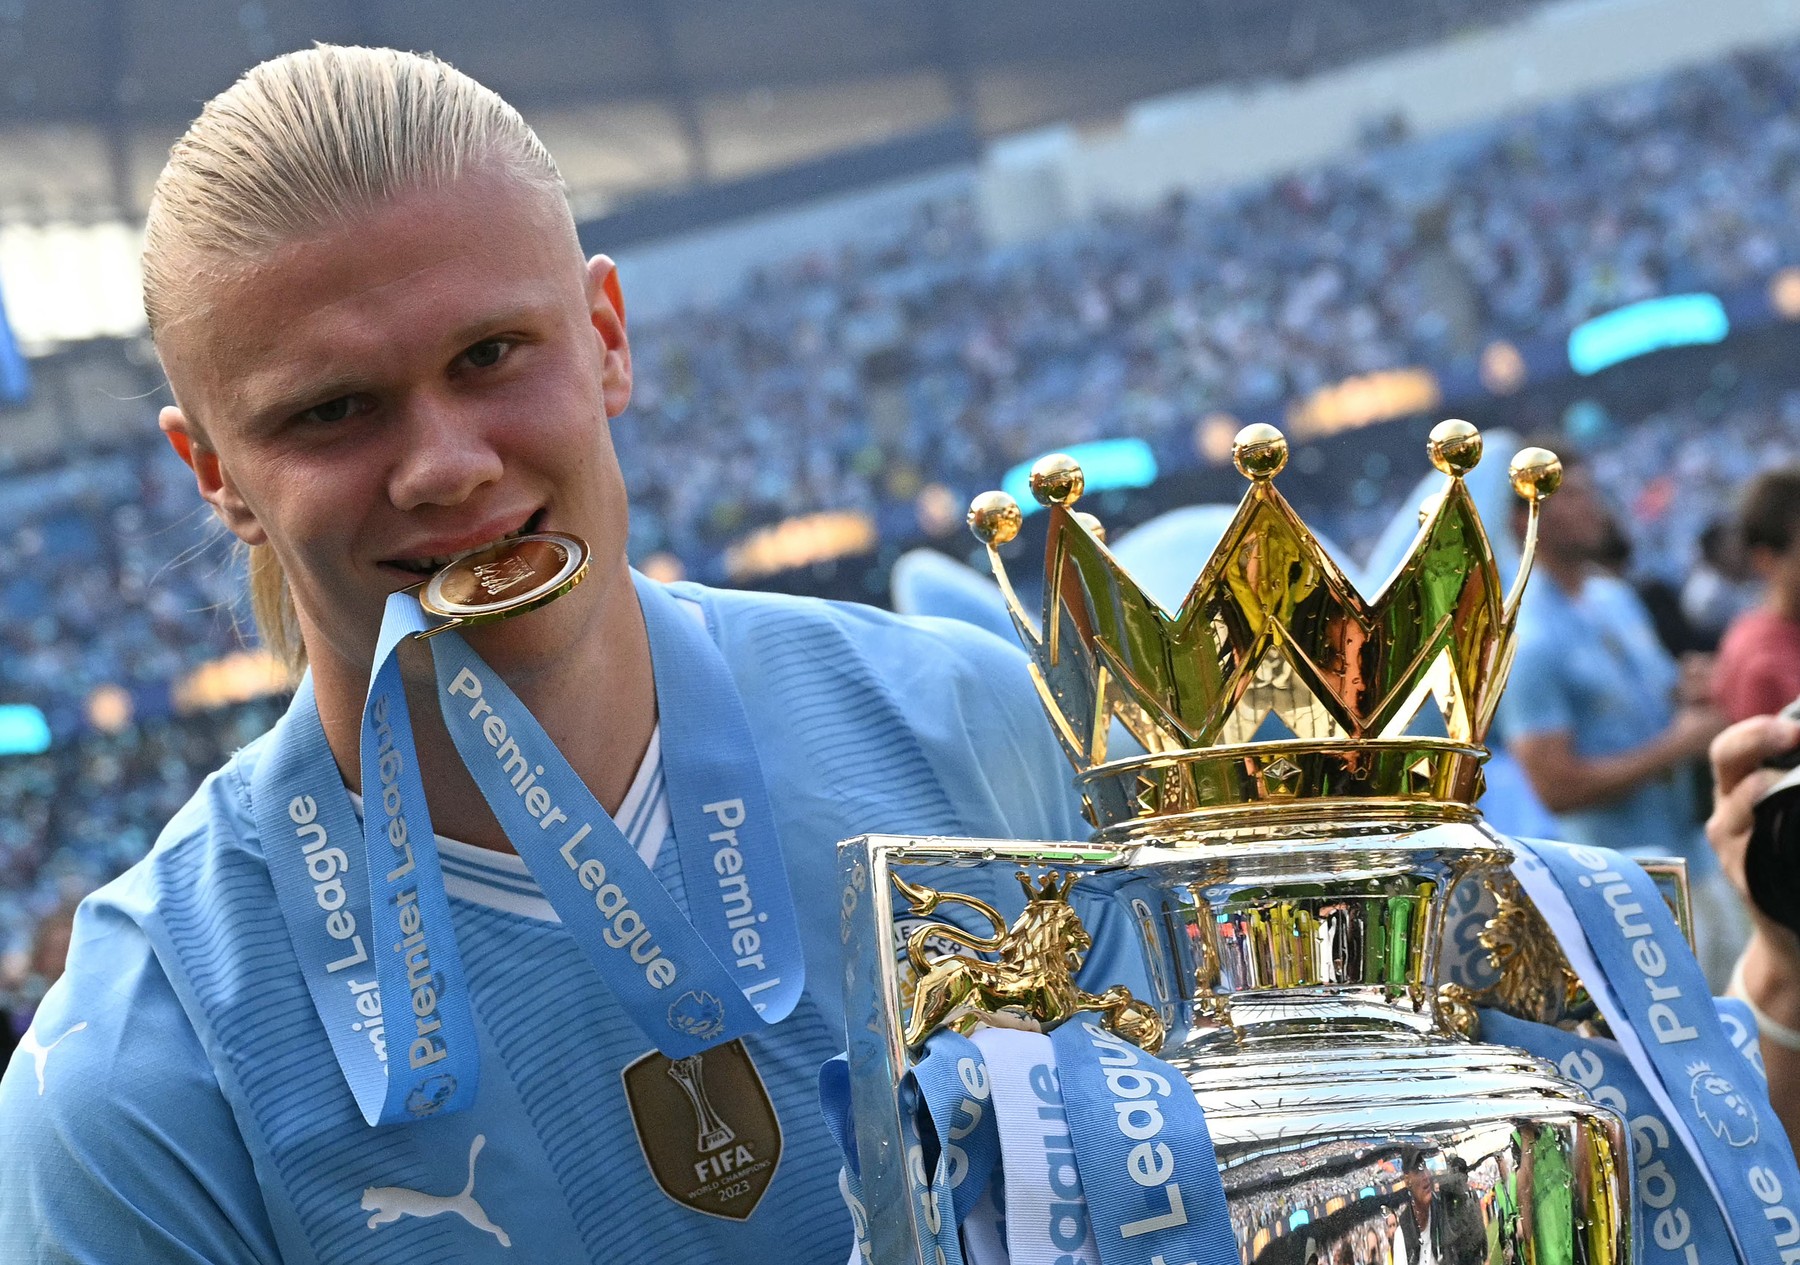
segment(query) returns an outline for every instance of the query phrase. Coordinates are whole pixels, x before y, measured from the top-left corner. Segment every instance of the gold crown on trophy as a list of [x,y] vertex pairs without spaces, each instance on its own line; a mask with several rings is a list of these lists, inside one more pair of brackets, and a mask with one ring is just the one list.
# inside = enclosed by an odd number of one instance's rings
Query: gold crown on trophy
[[[1562,463],[1545,448],[1528,448],[1513,458],[1509,478],[1530,511],[1518,575],[1508,595],[1464,477],[1482,459],[1481,433],[1467,421],[1447,420],[1434,427],[1426,447],[1448,486],[1425,502],[1411,553],[1372,600],[1364,597],[1272,484],[1288,456],[1287,440],[1272,425],[1247,425],[1234,438],[1233,461],[1251,483],[1229,526],[1176,612],[1167,611],[1128,575],[1107,547],[1099,522],[1074,508],[1086,482],[1078,464],[1062,453],[1041,458],[1030,473],[1033,496],[1050,511],[1041,628],[1016,598],[997,549],[1018,535],[1023,517],[1013,497],[992,491],[974,499],[969,525],[984,545],[1032,665],[1041,700],[1078,775],[1088,817],[1104,833],[1134,833],[1184,818],[1226,825],[1246,808],[1316,812],[1325,799],[1338,817],[1402,815],[1423,821],[1473,817],[1487,732],[1510,666],[1517,612],[1535,549],[1540,502],[1561,484]],[[1115,720],[1146,753],[1108,759]]]

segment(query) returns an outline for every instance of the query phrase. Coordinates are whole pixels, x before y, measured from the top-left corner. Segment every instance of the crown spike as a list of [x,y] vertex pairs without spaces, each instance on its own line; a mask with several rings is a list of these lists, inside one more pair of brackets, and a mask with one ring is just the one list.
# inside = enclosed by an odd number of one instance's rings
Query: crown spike
[[1022,526],[1023,516],[1019,506],[1013,497],[1002,491],[991,491],[978,495],[971,503],[966,520],[973,535],[986,546],[997,547],[1008,543],[1016,538]]
[[1443,473],[1460,478],[1475,468],[1482,457],[1483,443],[1479,430],[1469,422],[1458,419],[1446,419],[1434,426],[1428,438],[1427,451],[1434,466]]
[[1022,526],[1023,515],[1015,499],[1003,491],[993,490],[974,497],[967,515],[967,521],[973,535],[986,547],[990,568],[1021,641],[1027,647],[1037,646],[1040,641],[1035,625],[1017,597],[997,548],[1016,538]]
[[1233,440],[1233,460],[1241,474],[1255,482],[1268,482],[1283,469],[1288,459],[1288,444],[1284,435],[1274,426],[1264,423],[1254,423],[1241,428]]
[[[978,500],[971,514],[1029,652],[1038,694],[1077,773],[1085,808],[1095,825],[1124,839],[1161,822],[1279,802],[1284,812],[1306,812],[1326,799],[1363,809],[1383,802],[1424,820],[1475,812],[1483,740],[1511,660],[1514,619],[1534,543],[1539,501],[1554,490],[1561,468],[1549,452],[1523,453],[1510,471],[1534,518],[1518,589],[1503,597],[1497,564],[1465,476],[1482,459],[1482,436],[1474,426],[1454,418],[1434,426],[1427,454],[1448,479],[1426,504],[1412,552],[1373,598],[1362,596],[1272,483],[1289,458],[1289,443],[1273,425],[1244,426],[1233,442],[1234,461],[1250,483],[1236,513],[1177,610],[1166,610],[1123,569],[1091,517],[1073,507],[1086,482],[1077,463],[1059,453],[1032,470],[1033,495],[1049,508],[1042,628],[1023,617],[996,548],[1019,535],[1016,503],[993,493]],[[1107,737],[1119,724],[1146,753],[1109,758]]]
[[1098,541],[1104,544],[1107,538],[1105,527],[1097,517],[1089,513],[1075,510],[1073,517],[1078,522]]
[[1528,447],[1515,455],[1509,466],[1509,476],[1514,492],[1528,503],[1528,519],[1518,572],[1504,608],[1505,631],[1510,635],[1527,580],[1534,564],[1538,532],[1541,502],[1560,488],[1563,476],[1563,465],[1555,453],[1540,447]]
[[1075,459],[1063,453],[1051,453],[1035,462],[1030,472],[1029,483],[1034,498],[1046,508],[1053,505],[1069,507],[1079,500],[1085,490],[1085,475]]

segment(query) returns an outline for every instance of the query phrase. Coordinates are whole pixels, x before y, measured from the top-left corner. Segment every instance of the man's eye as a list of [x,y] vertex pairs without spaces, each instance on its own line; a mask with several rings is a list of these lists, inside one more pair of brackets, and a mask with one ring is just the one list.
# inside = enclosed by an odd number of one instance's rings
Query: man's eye
[[463,359],[470,367],[481,368],[491,367],[502,359],[509,349],[509,344],[497,338],[474,344],[463,353]]
[[334,399],[308,409],[300,414],[301,420],[323,423],[333,423],[347,420],[355,411],[356,403],[353,397],[347,396]]

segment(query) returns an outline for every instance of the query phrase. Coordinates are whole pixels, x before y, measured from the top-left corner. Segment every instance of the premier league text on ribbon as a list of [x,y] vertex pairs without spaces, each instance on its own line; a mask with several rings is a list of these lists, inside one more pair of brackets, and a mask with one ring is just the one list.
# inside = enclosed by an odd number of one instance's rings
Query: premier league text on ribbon
[[[1682,1022],[1670,1004],[1683,1002],[1681,987],[1662,981],[1669,968],[1668,956],[1653,936],[1653,927],[1643,918],[1644,907],[1632,898],[1632,887],[1613,869],[1610,857],[1589,848],[1571,845],[1566,854],[1590,872],[1577,878],[1583,888],[1599,887],[1621,934],[1631,943],[1631,959],[1652,1002],[1646,1013],[1652,1034],[1662,1046],[1693,1041],[1701,1035],[1697,1028]],[[1752,1165],[1747,1171],[1748,1185],[1762,1206],[1763,1215],[1774,1227],[1782,1265],[1800,1265],[1800,1219],[1788,1205],[1789,1196],[1776,1173],[1764,1165]],[[1652,1232],[1665,1231],[1672,1237],[1679,1237],[1679,1225],[1656,1222]],[[1701,1072],[1704,1065],[1696,1063],[1691,1070]],[[1691,1258],[1694,1245],[1685,1245]]]
[[[325,964],[326,972],[334,974],[370,960],[353,914],[346,906],[349,899],[341,877],[349,871],[349,858],[343,850],[330,844],[327,828],[318,818],[318,805],[310,795],[300,794],[290,798],[287,810],[301,848],[318,907],[325,913],[324,926],[329,937],[347,943],[348,953]],[[352,978],[346,981],[361,1019],[350,1026],[368,1039],[375,1057],[384,1065],[387,1058],[384,1021],[377,979],[361,982]]]
[[[1791,1205],[1800,1183],[1786,1139],[1764,1128],[1751,1098],[1739,1092],[1733,1077],[1757,1074],[1725,1035],[1696,965],[1677,946],[1665,947],[1658,936],[1679,934],[1647,878],[1618,855],[1587,847],[1528,841],[1534,864],[1515,867],[1530,892],[1540,872],[1555,880],[1550,890],[1532,893],[1537,900],[1558,892],[1583,930],[1599,969],[1589,986],[1615,1031],[1637,1035],[1626,1051],[1645,1086],[1661,1090],[1672,1122],[1684,1126],[1694,1161],[1707,1178],[1741,1260],[1800,1265],[1800,1217]],[[1673,1209],[1659,1209],[1651,1231],[1656,1245],[1695,1261],[1702,1255],[1683,1232],[1685,1218],[1661,1215]],[[1640,1162],[1646,1140],[1633,1125]],[[1642,1188],[1647,1205],[1657,1206],[1648,1188]]]
[[1641,975],[1651,1001],[1647,1014],[1652,1031],[1660,1045],[1690,1041],[1699,1035],[1696,1029],[1681,1022],[1670,1003],[1680,1001],[1683,991],[1675,984],[1661,982],[1668,971],[1669,962],[1666,952],[1653,936],[1653,928],[1644,918],[1644,907],[1633,898],[1633,889],[1620,874],[1612,870],[1608,857],[1585,847],[1571,846],[1568,851],[1569,856],[1594,873],[1580,877],[1581,886],[1590,888],[1597,884],[1620,932],[1631,943],[1631,960]]
[[[393,891],[389,901],[395,905],[402,939],[390,947],[401,960],[415,1018],[415,1035],[408,1048],[408,1064],[416,1070],[442,1061],[447,1056],[438,1013],[440,978],[433,972],[430,946],[416,886],[405,886]],[[394,743],[385,693],[373,699],[381,806],[387,818],[386,836],[395,853],[395,867],[386,873],[386,881],[391,887],[413,874],[415,866],[399,782],[405,759]],[[373,811],[365,804],[365,814]]]
[[[677,964],[664,953],[621,888],[607,879],[606,865],[595,857],[578,857],[577,851],[593,830],[592,822],[582,821],[557,850],[582,887],[594,893],[595,905],[609,923],[602,936],[609,948],[628,952],[632,960],[643,967],[646,980],[655,989],[664,989],[678,980]],[[544,765],[533,762],[519,746],[502,716],[496,714],[483,696],[483,682],[465,666],[451,682],[446,693],[472,699],[467,718],[480,722],[481,732],[523,806],[543,831],[558,823],[574,824],[565,810],[554,802],[548,790],[536,780],[545,773]]]
[[[676,964],[659,946],[619,885],[607,881],[606,865],[596,857],[581,857],[578,851],[593,829],[591,822],[575,823],[538,780],[546,770],[527,756],[501,716],[493,712],[478,674],[465,667],[451,680],[446,693],[470,700],[467,719],[479,722],[483,736],[524,807],[543,830],[562,822],[575,827],[558,851],[583,887],[593,892],[596,906],[610,923],[602,938],[614,950],[628,950],[632,959],[644,967],[646,980],[658,990],[674,984],[679,974]],[[736,967],[767,971],[757,924],[767,921],[767,914],[756,910],[736,830],[745,823],[746,809],[741,797],[704,804],[702,811],[713,817],[720,828],[707,835],[714,848],[712,863]],[[781,983],[778,975],[744,990],[748,997]]]

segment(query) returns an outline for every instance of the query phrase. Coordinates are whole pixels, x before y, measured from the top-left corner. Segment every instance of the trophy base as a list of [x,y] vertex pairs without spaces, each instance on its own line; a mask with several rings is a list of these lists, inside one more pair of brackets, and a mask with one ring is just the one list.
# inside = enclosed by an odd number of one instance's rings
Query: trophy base
[[1230,1054],[1164,1052],[1191,1083],[1207,1115],[1244,1264],[1387,1261],[1397,1236],[1405,1241],[1408,1260],[1419,1260],[1421,1239],[1438,1265],[1484,1265],[1492,1259],[1612,1263],[1630,1260],[1629,1159],[1622,1120],[1588,1100],[1548,1064],[1518,1050],[1396,1033],[1346,1042],[1338,1035],[1252,1037]]

